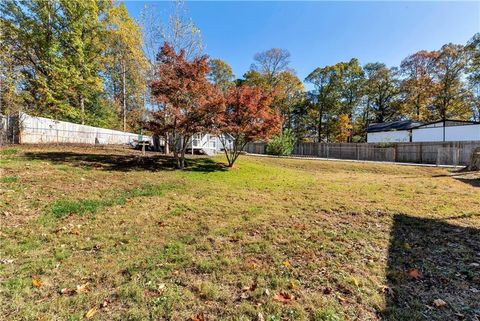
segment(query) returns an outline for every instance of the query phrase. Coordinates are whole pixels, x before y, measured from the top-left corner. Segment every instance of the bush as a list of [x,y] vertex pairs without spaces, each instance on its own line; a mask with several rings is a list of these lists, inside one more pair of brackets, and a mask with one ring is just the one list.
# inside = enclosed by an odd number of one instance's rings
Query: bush
[[268,143],[266,147],[266,153],[272,155],[286,156],[291,155],[293,151],[296,138],[292,130],[290,129],[286,129],[280,134],[273,137]]

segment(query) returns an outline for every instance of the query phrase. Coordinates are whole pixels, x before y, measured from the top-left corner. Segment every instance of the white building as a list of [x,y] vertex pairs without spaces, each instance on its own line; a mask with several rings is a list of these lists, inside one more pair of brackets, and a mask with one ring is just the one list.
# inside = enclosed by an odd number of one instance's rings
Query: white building
[[367,130],[367,143],[421,142],[457,141],[480,141],[480,123],[471,121],[451,120],[439,121],[427,123],[421,123],[408,120],[392,122],[371,124]]
[[418,122],[414,122],[410,120],[405,120],[401,121],[390,122],[380,123],[376,123],[368,125],[367,134],[367,143],[377,143],[410,142],[412,138],[412,134],[411,129],[423,124]]
[[232,148],[233,138],[228,135],[221,134],[222,136],[210,134],[195,134],[190,141],[191,147],[186,149],[190,152],[195,153],[200,153],[209,155],[213,155],[220,152],[224,152],[225,147],[223,143],[224,141],[228,148]]

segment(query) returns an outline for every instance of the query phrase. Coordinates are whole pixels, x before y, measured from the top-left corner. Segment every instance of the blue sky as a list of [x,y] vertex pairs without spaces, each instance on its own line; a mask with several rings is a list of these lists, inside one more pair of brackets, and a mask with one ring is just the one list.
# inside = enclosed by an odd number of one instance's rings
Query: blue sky
[[[261,2],[217,2],[186,2],[190,15],[202,32],[207,54],[212,57],[223,59],[231,65],[237,77],[241,77],[250,67],[255,53],[274,47],[289,49],[291,56],[291,66],[296,70],[299,77],[303,80],[314,68],[348,60],[353,57],[358,58],[362,64],[379,61],[391,66],[398,66],[404,57],[422,49],[431,50],[438,49],[447,42],[465,44],[475,33],[480,31],[480,2]],[[145,4],[154,5],[163,15],[167,16],[172,3],[166,2],[125,1],[127,8],[132,16],[136,18]]]

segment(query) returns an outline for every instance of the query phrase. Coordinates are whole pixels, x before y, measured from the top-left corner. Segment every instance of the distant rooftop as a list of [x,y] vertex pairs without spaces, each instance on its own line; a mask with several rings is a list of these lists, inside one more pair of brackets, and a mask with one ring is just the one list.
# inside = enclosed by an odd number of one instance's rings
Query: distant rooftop
[[423,124],[422,122],[417,122],[410,120],[401,120],[403,121],[398,121],[379,123],[374,123],[369,125],[367,131],[368,132],[380,132],[384,131],[403,130],[408,130],[419,126]]
[[430,127],[433,123],[434,124],[442,123],[441,128],[445,122],[445,127],[457,126],[462,125],[467,125],[480,124],[480,122],[462,120],[446,119],[445,121],[441,120],[434,121],[430,122],[418,122],[410,120],[395,121],[391,122],[377,123],[373,123],[368,126],[367,132],[380,132],[389,131],[408,130],[416,128]]

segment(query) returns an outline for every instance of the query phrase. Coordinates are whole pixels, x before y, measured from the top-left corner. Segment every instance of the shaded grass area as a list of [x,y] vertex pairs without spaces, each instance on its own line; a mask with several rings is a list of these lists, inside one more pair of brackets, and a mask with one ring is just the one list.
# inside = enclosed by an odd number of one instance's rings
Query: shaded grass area
[[[235,169],[225,169],[222,158],[190,158],[187,171],[175,171],[169,158],[153,154],[143,157],[136,151],[114,148],[48,147],[21,147],[14,153],[0,158],[4,175],[18,178],[0,186],[0,313],[8,320],[35,320],[42,319],[83,320],[90,309],[95,308],[94,320],[244,320],[451,320],[457,318],[473,321],[478,314],[478,242],[480,191],[475,185],[457,179],[444,169],[245,157],[241,157]],[[434,299],[443,299],[447,305],[439,308],[433,305]],[[416,268],[422,276],[412,279],[408,274]],[[41,281],[41,286],[35,286],[33,280]]]
[[[133,154],[125,154],[121,153],[115,154],[106,154],[96,153],[94,154],[64,151],[59,152],[55,151],[49,151],[45,152],[37,152],[33,153],[29,152],[25,153],[24,158],[29,160],[48,161],[57,164],[67,164],[70,166],[76,166],[88,169],[95,168],[110,171],[122,171],[141,170],[156,171],[175,170],[175,163],[174,158],[152,153],[147,156],[138,155],[137,153]],[[186,171],[208,172],[225,170],[224,166],[207,158],[194,158],[186,161]]]
[[[388,293],[385,315],[387,319],[396,320],[451,320],[462,319],[473,320],[480,315],[480,229],[449,224],[441,220],[435,220],[423,218],[417,218],[404,215],[395,215],[391,235],[391,241],[389,251],[387,276],[392,292]],[[442,300],[441,306],[437,306],[434,300]]]

